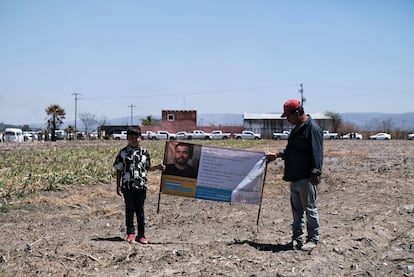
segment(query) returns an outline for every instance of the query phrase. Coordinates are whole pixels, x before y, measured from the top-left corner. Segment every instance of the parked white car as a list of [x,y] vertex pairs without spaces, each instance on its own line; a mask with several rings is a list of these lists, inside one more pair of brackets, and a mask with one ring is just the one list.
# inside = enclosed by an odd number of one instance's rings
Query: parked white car
[[39,137],[38,132],[34,131],[31,132],[33,140],[36,140],[37,141]]
[[357,133],[349,133],[347,134],[342,136],[341,138],[344,139],[353,139],[362,140],[363,138],[363,136],[361,134]]
[[89,136],[89,139],[92,140],[97,140],[99,137],[99,133],[95,131],[93,132],[91,132]]
[[184,131],[179,131],[181,132],[177,132],[176,135],[175,133],[176,139],[180,140],[189,139],[189,135],[188,133]]
[[146,131],[146,132],[141,134],[141,138],[144,140],[150,140],[154,133],[151,131]]
[[414,133],[410,134],[409,133],[407,137],[408,139],[409,140],[414,140]]
[[[56,130],[55,131],[55,136],[56,140],[62,140],[66,138],[66,132],[64,130],[60,130],[58,129]],[[50,141],[52,137],[52,134],[50,133],[48,135]]]
[[389,140],[391,139],[391,135],[386,133],[378,133],[374,135],[372,135],[368,138],[371,140]]
[[33,141],[33,134],[31,132],[25,131],[23,133],[24,141]]

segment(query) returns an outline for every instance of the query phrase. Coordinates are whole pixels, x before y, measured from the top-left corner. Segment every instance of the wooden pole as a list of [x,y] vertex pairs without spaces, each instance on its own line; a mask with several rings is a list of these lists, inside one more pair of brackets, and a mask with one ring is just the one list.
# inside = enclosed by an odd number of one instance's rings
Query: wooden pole
[[259,209],[258,212],[256,225],[258,226],[259,225],[259,221],[261,209],[262,202],[263,196],[264,187],[266,178],[267,171],[267,167],[268,163],[266,158],[266,163],[265,168],[263,180],[261,196],[259,205]]
[[[158,215],[160,211],[160,204],[162,189],[162,177],[164,173],[162,172],[160,180],[159,194],[158,196],[157,213]],[[165,146],[164,155],[163,164],[165,165],[167,164],[168,150],[168,142],[167,140]]]

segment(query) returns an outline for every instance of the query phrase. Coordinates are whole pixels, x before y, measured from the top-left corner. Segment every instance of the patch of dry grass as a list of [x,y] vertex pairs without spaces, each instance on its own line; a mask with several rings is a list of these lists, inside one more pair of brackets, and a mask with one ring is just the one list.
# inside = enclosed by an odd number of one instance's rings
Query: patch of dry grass
[[[85,144],[81,142],[74,144],[64,141],[51,144],[18,144],[0,148],[0,197],[3,201],[0,205],[4,205],[17,198],[26,196],[39,191],[56,191],[70,186],[89,185],[114,182],[115,174],[112,165],[116,155],[120,149],[127,144],[124,142],[98,141],[94,144]],[[267,143],[267,141],[231,140],[197,141],[190,143],[211,145],[221,147],[249,149],[261,144]],[[141,144],[149,150],[153,164],[162,163],[164,155],[165,141],[145,141]],[[159,174],[151,172],[149,190],[154,191],[159,191]]]

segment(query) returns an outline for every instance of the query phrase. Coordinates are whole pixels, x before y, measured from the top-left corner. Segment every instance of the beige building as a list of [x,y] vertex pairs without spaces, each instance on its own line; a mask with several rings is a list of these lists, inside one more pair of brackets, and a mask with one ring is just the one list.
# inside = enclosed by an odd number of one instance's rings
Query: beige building
[[[277,132],[290,131],[293,126],[288,122],[286,118],[282,118],[280,114],[258,113],[244,113],[243,120],[243,126],[244,130],[249,130],[262,135],[262,138],[266,138],[268,139],[272,138],[272,133]],[[331,131],[333,127],[333,122],[332,118],[321,113],[314,113],[309,115],[315,120],[316,120],[323,130]]]

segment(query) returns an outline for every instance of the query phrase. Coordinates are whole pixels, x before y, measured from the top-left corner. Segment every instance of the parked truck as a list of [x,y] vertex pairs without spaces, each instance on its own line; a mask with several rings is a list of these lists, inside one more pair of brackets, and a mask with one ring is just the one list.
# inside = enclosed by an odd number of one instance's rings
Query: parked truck
[[210,133],[210,139],[219,139],[217,140],[223,139],[227,139],[231,138],[231,133],[224,133],[220,130],[215,130]]
[[153,132],[150,134],[148,134],[148,139],[157,140],[174,140],[176,139],[176,135],[172,133],[170,133],[166,131],[159,131],[155,133]]
[[151,137],[152,137],[154,133],[151,131],[146,131],[146,132],[141,134],[142,139],[145,140],[151,139]]
[[328,131],[323,131],[323,138],[326,139],[336,139],[338,138],[338,134],[336,133],[331,133]]
[[189,133],[188,134],[188,139],[210,139],[210,135],[212,134],[208,133],[207,133],[201,130],[194,130],[193,132]]
[[127,131],[122,131],[119,133],[113,133],[112,135],[112,139],[117,140],[126,140],[127,138]]
[[176,139],[181,140],[189,139],[189,133],[188,133],[185,131],[180,131],[175,134],[176,138]]
[[290,135],[290,131],[282,131],[284,132],[279,133],[281,132],[276,132],[272,134],[272,138],[278,140],[284,139],[288,139],[289,135]]
[[237,139],[261,139],[261,134],[254,133],[253,131],[242,131],[242,133],[238,133],[234,134],[234,138]]

